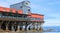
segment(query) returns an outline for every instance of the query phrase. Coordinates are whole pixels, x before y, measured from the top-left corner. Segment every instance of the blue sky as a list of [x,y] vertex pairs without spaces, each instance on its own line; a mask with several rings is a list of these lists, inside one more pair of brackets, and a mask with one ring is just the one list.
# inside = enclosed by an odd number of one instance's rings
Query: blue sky
[[[44,18],[45,22],[43,25],[44,26],[60,26],[60,14],[59,16],[60,12],[60,0],[29,0],[31,3],[30,2],[31,12],[40,14],[44,14]],[[6,7],[10,7],[11,3],[12,4],[18,3],[24,0],[0,0],[0,6]]]

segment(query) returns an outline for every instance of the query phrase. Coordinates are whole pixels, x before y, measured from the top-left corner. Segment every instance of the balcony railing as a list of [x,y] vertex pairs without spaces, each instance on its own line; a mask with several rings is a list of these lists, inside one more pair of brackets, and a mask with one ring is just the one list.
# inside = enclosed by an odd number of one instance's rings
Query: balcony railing
[[35,21],[33,20],[38,21],[43,21],[45,19],[37,18],[31,18],[31,21]]
[[6,16],[0,16],[0,18],[7,19],[15,20],[22,21],[30,21],[30,18],[28,18],[18,17]]

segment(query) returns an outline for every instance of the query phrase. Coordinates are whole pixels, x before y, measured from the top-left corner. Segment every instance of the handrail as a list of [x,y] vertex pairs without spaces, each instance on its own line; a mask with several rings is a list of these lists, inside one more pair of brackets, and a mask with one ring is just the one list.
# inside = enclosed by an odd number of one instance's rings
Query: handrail
[[8,18],[20,20],[30,20],[30,18],[28,18],[18,17],[6,16],[0,16],[2,18]]

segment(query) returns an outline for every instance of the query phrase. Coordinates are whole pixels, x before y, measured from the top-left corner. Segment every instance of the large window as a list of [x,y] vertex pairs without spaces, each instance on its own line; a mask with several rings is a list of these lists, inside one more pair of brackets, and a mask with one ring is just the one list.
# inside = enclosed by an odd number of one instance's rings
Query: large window
[[31,20],[39,20],[39,21],[44,19],[38,18],[31,18]]
[[1,11],[0,13],[0,17],[2,15]]

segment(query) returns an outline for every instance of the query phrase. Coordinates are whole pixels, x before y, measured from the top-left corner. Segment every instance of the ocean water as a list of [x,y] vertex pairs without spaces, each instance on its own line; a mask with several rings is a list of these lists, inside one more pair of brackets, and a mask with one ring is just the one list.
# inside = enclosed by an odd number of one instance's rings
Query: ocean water
[[[59,33],[60,33],[60,26],[48,26],[50,27],[45,26],[47,27],[42,27],[44,31],[45,29],[45,32],[35,31],[26,31],[21,33]],[[48,29],[52,29],[52,31],[48,31]],[[47,29],[47,32],[46,31]]]
[[60,32],[42,32],[45,33],[60,33]]
[[60,33],[60,26],[51,26],[47,27],[47,26],[42,28],[45,30],[49,29],[53,29],[52,32],[41,32],[44,33]]
[[49,29],[52,29],[52,31],[48,32],[49,31],[45,32],[35,31],[36,32],[30,31],[25,32],[28,33],[60,33],[60,26],[51,26],[47,27],[48,26],[44,27],[43,26],[43,30],[45,30],[45,31]]
[[43,27],[43,31],[44,30],[52,29],[52,32],[60,32],[60,26],[52,26],[48,27]]

